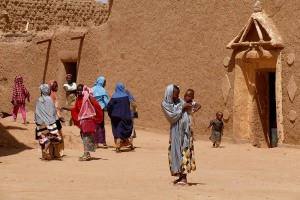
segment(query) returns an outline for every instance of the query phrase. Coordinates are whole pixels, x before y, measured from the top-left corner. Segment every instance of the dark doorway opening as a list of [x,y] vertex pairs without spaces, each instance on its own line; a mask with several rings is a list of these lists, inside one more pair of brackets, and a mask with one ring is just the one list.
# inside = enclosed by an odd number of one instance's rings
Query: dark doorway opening
[[72,76],[72,81],[76,83],[77,77],[77,62],[65,62],[63,63],[64,65],[66,74],[71,74]]
[[[271,130],[276,124],[276,106],[276,102],[275,85],[275,81],[276,79],[275,72],[269,72],[269,113],[270,133],[270,143],[275,138],[272,138]],[[272,147],[272,144],[269,145]]]

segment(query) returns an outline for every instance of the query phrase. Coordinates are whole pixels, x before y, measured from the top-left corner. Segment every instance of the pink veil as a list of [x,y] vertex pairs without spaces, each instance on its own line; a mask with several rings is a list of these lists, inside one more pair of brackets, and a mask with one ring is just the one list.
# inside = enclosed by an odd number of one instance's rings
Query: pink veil
[[94,107],[91,102],[89,98],[89,94],[90,95],[88,91],[84,91],[82,92],[83,96],[83,99],[82,106],[79,113],[79,120],[81,120],[95,116],[96,114]]

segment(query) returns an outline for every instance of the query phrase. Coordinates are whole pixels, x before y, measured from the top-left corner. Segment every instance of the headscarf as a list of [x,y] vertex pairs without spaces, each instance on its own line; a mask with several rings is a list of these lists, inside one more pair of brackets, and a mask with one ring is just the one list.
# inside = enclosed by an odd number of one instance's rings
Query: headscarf
[[96,81],[93,88],[94,93],[94,97],[100,105],[103,110],[106,110],[107,105],[109,101],[108,96],[104,87],[103,87],[105,80],[105,78],[103,77],[98,77]]
[[119,98],[128,96],[126,92],[125,91],[125,87],[123,83],[117,83],[115,88],[115,92],[112,96],[112,98]]
[[89,94],[93,94],[94,92],[93,88],[90,88],[85,85],[84,84],[83,91],[87,91]]
[[130,101],[136,102],[135,98],[133,96],[129,90],[127,89],[125,90],[127,95],[128,95]]
[[57,82],[54,80],[50,80],[48,83],[50,87],[50,96],[53,100],[55,103],[57,100],[56,91],[55,93],[52,89],[52,85],[53,87],[54,82]]
[[58,119],[54,103],[51,97],[49,96],[50,92],[50,86],[47,84],[41,84],[39,88],[41,91],[41,97],[36,101],[35,120],[37,124],[41,125],[45,124],[46,125],[50,125],[56,122],[57,118]]
[[25,87],[23,83],[23,77],[22,77],[18,75],[15,77],[13,89],[13,94],[12,99],[15,103],[24,104],[25,104],[25,100],[30,98],[30,95],[28,91]]
[[83,91],[82,94],[83,94],[83,98],[82,105],[80,109],[79,115],[78,116],[79,120],[80,120],[92,117],[96,115],[96,113],[94,107],[91,102],[89,98],[89,93],[87,91]]
[[174,85],[172,84],[170,85],[168,85],[165,91],[164,101],[167,103],[168,103],[172,104],[173,102],[173,95]]
[[94,85],[93,89],[94,93],[94,97],[99,97],[105,95],[107,95],[105,88],[103,87],[105,80],[105,78],[101,76],[102,77],[98,77]]

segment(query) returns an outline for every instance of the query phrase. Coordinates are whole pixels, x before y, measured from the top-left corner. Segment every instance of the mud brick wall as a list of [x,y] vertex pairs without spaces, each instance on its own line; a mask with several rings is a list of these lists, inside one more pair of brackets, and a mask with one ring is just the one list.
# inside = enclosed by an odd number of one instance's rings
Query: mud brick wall
[[8,32],[23,31],[29,22],[28,30],[34,30],[39,31],[51,29],[52,26],[58,25],[76,27],[83,27],[96,25],[100,25],[108,20],[108,4],[97,2],[92,0],[88,1],[80,0],[82,1],[72,0],[1,0],[0,3],[0,31],[4,32]]

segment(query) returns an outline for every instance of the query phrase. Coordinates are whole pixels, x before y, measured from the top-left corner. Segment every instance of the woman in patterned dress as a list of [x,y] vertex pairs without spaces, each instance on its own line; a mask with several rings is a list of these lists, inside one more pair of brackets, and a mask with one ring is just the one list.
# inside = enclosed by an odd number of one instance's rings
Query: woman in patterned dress
[[11,103],[14,105],[13,110],[13,121],[16,122],[18,111],[20,108],[24,122],[25,125],[27,123],[26,120],[25,100],[27,99],[29,103],[30,101],[30,94],[26,88],[23,83],[23,77],[22,77],[18,75],[15,78],[13,89],[13,93]]
[[196,170],[193,141],[190,130],[188,113],[185,111],[192,106],[190,103],[184,103],[184,101],[179,98],[180,91],[178,86],[172,84],[166,87],[165,93],[165,97],[161,105],[166,118],[171,125],[170,132],[170,136],[168,153],[170,169],[172,176],[178,176],[179,178],[173,182],[178,185],[187,185],[187,174],[192,172]]

